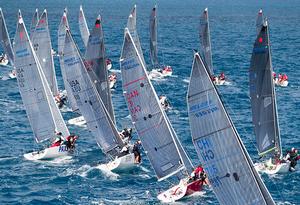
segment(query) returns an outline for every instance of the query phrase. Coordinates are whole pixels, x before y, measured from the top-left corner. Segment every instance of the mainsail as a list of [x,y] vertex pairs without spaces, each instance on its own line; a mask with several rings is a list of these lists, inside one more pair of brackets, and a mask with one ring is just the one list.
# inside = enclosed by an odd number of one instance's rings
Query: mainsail
[[120,63],[122,75],[123,90],[132,121],[142,142],[143,146],[159,180],[162,180],[177,173],[182,170],[187,169],[185,166],[192,167],[190,160],[187,156],[180,156],[186,154],[183,150],[171,125],[169,122],[165,113],[160,105],[157,95],[149,79],[143,62],[129,30],[125,28],[124,40]]
[[65,37],[64,54],[63,58],[64,62],[67,79],[68,83],[72,89],[72,95],[74,95],[78,106],[81,113],[85,119],[87,124],[88,128],[94,136],[98,144],[104,153],[112,157],[117,156],[120,150],[124,145],[113,122],[110,118],[108,113],[93,83],[90,78],[86,68],[74,41],[68,29]]
[[71,88],[66,79],[65,69],[64,68],[63,53],[63,49],[65,40],[66,30],[69,26],[67,16],[67,9],[65,9],[59,26],[58,31],[58,51],[60,64],[61,72],[63,79],[65,88],[67,92],[68,97],[68,101],[73,111],[77,111],[78,109],[74,96],[73,96]]
[[136,5],[134,5],[134,7],[131,12],[128,18],[127,25],[127,27],[134,41],[135,46],[137,47],[138,53],[139,53],[141,58],[144,65],[146,65],[145,62],[141,46],[139,38],[137,31],[136,24]]
[[20,15],[19,18],[15,39],[15,63],[19,88],[20,93],[26,110],[27,115],[35,137],[36,141],[39,142],[46,140],[53,137],[55,131],[62,132],[63,136],[69,136],[70,134],[66,126],[59,110],[55,102],[48,84],[38,59],[35,53],[23,21],[22,17]]
[[261,156],[272,151],[280,156],[282,155],[280,140],[280,135],[277,114],[277,107],[276,103],[275,90],[273,80],[273,70],[272,66],[270,46],[268,26],[266,20],[261,28],[261,31],[259,32],[255,41],[251,59],[249,74],[250,88],[250,92],[252,112],[252,117],[256,139],[258,151]]
[[150,17],[150,52],[150,56],[151,62],[153,67],[159,64],[158,60],[158,56],[157,39],[157,8],[155,4],[155,7],[152,9]]
[[55,71],[53,58],[52,51],[52,47],[48,23],[47,11],[45,9],[36,25],[36,26],[32,36],[31,37],[32,44],[37,55],[42,68],[53,95],[55,96],[59,93],[57,84]]
[[31,22],[30,29],[30,39],[32,42],[32,37],[35,30],[37,23],[38,25],[39,19],[38,9],[36,9],[33,17]]
[[258,13],[256,21],[256,25],[257,35],[259,34],[263,25],[264,21],[263,16],[263,12],[261,8]]
[[209,70],[210,75],[213,76],[214,74],[213,70],[212,53],[211,49],[210,30],[209,25],[208,8],[205,8],[205,9],[201,17],[200,18],[200,31],[199,35],[200,39],[200,43],[201,53],[204,59],[204,61],[207,66]]
[[3,13],[1,7],[0,10],[0,41],[3,49],[9,60],[12,66],[13,64],[14,66],[14,54],[11,43],[8,32],[5,21]]
[[271,196],[254,168],[251,160],[236,130],[221,101],[217,91],[210,77],[208,70],[205,66],[199,54],[195,53],[188,92],[188,110],[193,141],[201,163],[206,171],[210,182],[220,204],[226,204],[261,205],[266,204],[271,205],[275,204]]
[[81,36],[85,46],[86,48],[87,46],[90,34],[86,20],[82,7],[82,5],[80,5],[79,16],[79,27]]
[[90,35],[86,50],[85,57],[85,64],[87,68],[88,73],[98,92],[113,122],[115,122],[114,112],[112,104],[111,95],[111,91],[109,87],[108,75],[108,71],[106,68],[106,60],[104,42],[104,37],[101,22],[101,17],[100,14],[96,20],[95,25]]

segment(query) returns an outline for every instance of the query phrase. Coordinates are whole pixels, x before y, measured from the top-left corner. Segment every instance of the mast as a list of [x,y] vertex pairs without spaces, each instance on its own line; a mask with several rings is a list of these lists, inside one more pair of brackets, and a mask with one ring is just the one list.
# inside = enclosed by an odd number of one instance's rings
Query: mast
[[122,77],[123,89],[128,108],[130,112],[133,123],[151,164],[157,176],[159,181],[163,180],[183,170],[188,169],[185,165],[191,167],[189,158],[185,154],[181,145],[159,102],[157,95],[148,77],[145,66],[143,62],[129,30],[125,27],[124,40],[120,61]]
[[206,171],[214,192],[220,204],[243,204],[248,205],[257,204],[261,205],[265,204],[270,205],[275,205],[274,201],[254,167],[249,155],[246,150],[227,112],[211,79],[209,72],[198,53],[195,53],[194,58],[187,98],[188,104],[188,110],[192,136],[194,145],[201,163]]
[[12,66],[14,66],[14,54],[11,43],[8,31],[6,25],[3,13],[1,7],[0,9],[0,41],[1,45],[5,52]]
[[277,112],[277,108],[275,90],[275,86],[273,82],[273,71],[272,66],[270,45],[268,28],[267,21],[265,21],[259,32],[255,41],[251,59],[249,74],[249,80],[250,96],[252,112],[252,118],[256,139],[257,146],[260,157],[269,153],[279,155],[277,156],[282,156],[282,153],[280,139],[280,135]]
[[156,6],[152,9],[150,17],[150,24],[149,22],[150,28],[150,57],[153,68],[154,67],[159,64],[158,60],[158,56],[157,39],[157,6],[155,5]]
[[79,27],[81,36],[85,46],[86,48],[87,46],[90,34],[86,20],[83,10],[82,5],[80,5],[79,16]]

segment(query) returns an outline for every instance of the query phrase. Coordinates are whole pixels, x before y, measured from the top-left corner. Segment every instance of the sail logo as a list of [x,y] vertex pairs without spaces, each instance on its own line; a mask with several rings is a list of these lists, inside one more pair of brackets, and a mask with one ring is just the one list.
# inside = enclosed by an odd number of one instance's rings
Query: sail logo
[[97,37],[93,37],[89,39],[89,43],[92,45],[99,45],[101,42],[102,38],[99,39],[98,36]]
[[64,60],[64,64],[65,62],[68,66],[72,66],[76,64],[80,63],[80,59],[79,58],[71,57],[72,58],[68,58]]
[[47,30],[45,29],[47,28],[41,27],[38,28],[37,29],[36,27],[35,32],[41,33]]
[[264,105],[264,108],[269,107],[267,106],[271,105],[272,101],[272,98],[270,97],[266,97],[266,99],[265,97],[263,101]]
[[27,49],[27,48],[24,49],[16,51],[16,56],[18,57],[22,57],[29,56],[30,55]]
[[121,69],[128,70],[138,67],[139,65],[135,60],[135,58],[131,58],[129,59],[125,59],[122,61],[121,62]]
[[200,118],[217,111],[219,110],[219,108],[210,98],[209,100],[202,102],[199,103],[192,106],[191,105],[190,112],[192,115],[193,113],[195,117]]
[[265,46],[254,47],[253,52],[257,54],[262,53],[266,53],[268,49],[268,46],[267,45]]

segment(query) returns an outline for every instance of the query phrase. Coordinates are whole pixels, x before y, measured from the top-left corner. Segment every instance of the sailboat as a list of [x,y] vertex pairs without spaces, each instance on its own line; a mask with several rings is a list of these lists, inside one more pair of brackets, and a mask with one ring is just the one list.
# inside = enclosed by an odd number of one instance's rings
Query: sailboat
[[[53,96],[57,96],[59,94],[56,77],[53,58],[52,51],[52,47],[49,28],[48,25],[48,18],[46,8],[41,15],[37,22],[34,30],[33,33],[31,33],[30,37],[33,47],[38,58],[48,83]],[[35,19],[37,14],[38,15],[36,10],[36,12],[34,16]]]
[[252,112],[252,119],[256,138],[256,142],[260,158],[271,154],[271,159],[264,162],[258,163],[255,166],[258,171],[270,174],[288,172],[290,167],[290,162],[286,162],[282,161],[282,150],[280,136],[275,90],[272,75],[273,71],[270,46],[269,34],[267,20],[265,20],[255,41],[251,59],[249,74],[249,83]]
[[158,56],[157,37],[157,6],[155,5],[151,12],[150,19],[149,28],[150,26],[150,54],[151,64],[153,69],[149,72],[149,75],[150,79],[155,78],[161,78],[167,76],[171,76],[172,74],[172,70],[171,66],[165,65],[160,65],[158,60]]
[[220,204],[241,205],[251,205],[255,204],[260,205],[275,205],[273,199],[253,165],[250,157],[240,138],[238,133],[223,104],[220,98],[217,90],[211,78],[209,69],[203,61],[198,53],[194,53],[194,58],[187,98],[189,119],[190,123],[192,137],[195,148],[201,163],[208,176],[212,188]]
[[139,51],[135,44],[134,40],[129,29],[125,27],[124,40],[120,61],[120,64],[122,76],[122,84],[124,94],[133,124],[142,143],[144,149],[154,170],[159,181],[165,180],[170,177],[176,175],[181,179],[179,184],[159,194],[158,199],[164,202],[173,202],[178,200],[187,195],[202,189],[202,181],[197,180],[189,183],[187,176],[192,172],[193,166],[190,160],[179,141],[175,132],[167,116],[159,102],[157,95],[151,83]]
[[[273,75],[273,83],[277,86],[283,87],[287,87],[289,83],[288,80],[288,78],[286,74],[279,74],[277,78],[276,75],[276,74],[273,69],[272,77]],[[256,24],[257,36],[260,32],[262,27],[263,27],[264,21],[263,13],[262,9],[260,9],[257,16],[256,20]]]
[[[6,65],[10,62],[11,65],[14,66],[14,56],[12,47],[10,39],[6,25],[3,13],[1,7],[0,10],[0,41],[1,45],[4,50],[3,58],[1,61],[1,65]],[[15,76],[11,71],[9,74],[9,77],[15,78]]]
[[205,9],[200,19],[200,33],[199,31],[201,53],[203,57],[205,63],[209,70],[210,75],[213,80],[214,84],[219,85],[224,85],[225,83],[226,82],[224,73],[221,73],[220,76],[215,76],[213,69],[212,53],[211,49],[210,30],[209,23],[208,8],[205,8]]
[[[80,111],[84,117],[88,128],[96,139],[98,145],[104,154],[109,158],[109,162],[105,165],[108,170],[115,171],[132,168],[135,167],[134,154],[130,152],[122,152],[124,146],[126,146],[117,130],[117,129],[111,116],[110,110],[106,109],[106,101],[100,97],[97,88],[97,84],[107,88],[107,82],[101,82],[92,68],[88,63],[84,62],[69,30],[67,30],[65,41],[64,52],[63,50],[64,55],[65,69],[67,80],[70,85]],[[99,34],[99,31],[102,31],[99,17],[96,22],[95,27],[89,39],[88,46],[98,41],[100,36],[94,36],[95,33]],[[89,52],[92,47],[87,51]]]
[[[22,99],[36,142],[40,143],[53,138],[55,132],[61,132],[63,137],[66,138],[70,135],[69,131],[54,100],[46,78],[28,35],[23,19],[19,10],[19,16],[15,38],[15,45],[14,49],[15,63],[19,88]],[[59,146],[51,147],[40,151],[24,154],[24,157],[29,160],[51,159],[68,155],[74,150],[69,148],[65,145],[61,145]]]

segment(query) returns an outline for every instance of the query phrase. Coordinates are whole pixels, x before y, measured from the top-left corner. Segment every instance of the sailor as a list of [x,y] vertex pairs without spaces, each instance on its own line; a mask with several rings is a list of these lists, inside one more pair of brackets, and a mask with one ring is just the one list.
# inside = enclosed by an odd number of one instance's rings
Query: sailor
[[71,134],[71,135],[67,137],[65,142],[64,143],[67,147],[69,149],[74,149],[75,147],[75,143],[78,138],[79,137],[73,134]]
[[111,59],[107,58],[106,61],[106,65],[112,64],[110,63],[112,62]]
[[62,133],[60,132],[55,132],[55,139],[51,145],[50,147],[54,147],[59,146],[64,142],[64,138],[62,137]]
[[58,93],[55,97],[55,100],[57,104],[59,109],[61,109],[65,104],[66,106],[66,103],[67,99],[65,95],[62,95],[62,96],[59,94]]
[[273,79],[276,80],[276,73],[275,72],[271,73],[273,74]]
[[288,80],[288,76],[285,74],[283,74],[282,79],[282,81],[287,81]]
[[189,182],[189,183],[193,181],[195,181],[199,179],[204,182],[208,184],[208,180],[205,172],[202,166],[200,165],[198,165],[191,174],[190,179],[193,180]]
[[291,162],[290,165],[290,169],[288,170],[292,171],[295,171],[295,168],[297,164],[297,162],[300,158],[300,155],[298,154],[298,150],[293,147],[289,152],[288,150],[286,157],[284,159],[289,161]]
[[282,80],[282,76],[281,72],[278,76],[278,81],[281,82]]
[[113,74],[109,75],[109,81],[113,81],[116,80],[117,77],[115,73],[111,73]]
[[166,96],[161,95],[160,97],[159,95],[159,101],[163,108],[165,110],[169,108],[169,103],[166,97]]
[[225,74],[222,72],[219,77],[219,80],[225,81]]
[[141,162],[140,148],[141,142],[140,140],[137,140],[134,144],[132,152],[134,153],[135,159],[135,163],[138,164]]
[[123,141],[124,142],[129,143],[130,139],[131,141],[132,135],[132,128],[125,128],[121,131],[120,135]]
[[172,70],[171,66],[165,66],[163,70],[162,69],[162,73],[165,73],[172,72]]

